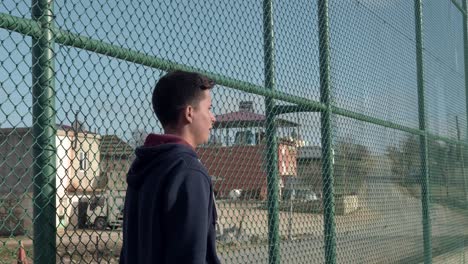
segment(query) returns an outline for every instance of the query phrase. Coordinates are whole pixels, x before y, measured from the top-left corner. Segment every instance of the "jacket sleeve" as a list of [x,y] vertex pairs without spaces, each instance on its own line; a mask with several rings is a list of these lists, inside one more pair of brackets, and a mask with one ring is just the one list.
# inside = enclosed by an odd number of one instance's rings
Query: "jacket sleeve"
[[195,170],[187,170],[177,174],[173,185],[169,186],[164,229],[166,236],[163,242],[166,247],[166,256],[165,263],[206,263],[207,242],[208,238],[209,216],[210,183],[202,172]]

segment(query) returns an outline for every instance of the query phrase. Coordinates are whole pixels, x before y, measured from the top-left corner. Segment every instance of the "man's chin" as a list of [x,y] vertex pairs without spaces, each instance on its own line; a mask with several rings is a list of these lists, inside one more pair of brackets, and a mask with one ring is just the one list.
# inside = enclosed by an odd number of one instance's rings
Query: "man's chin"
[[199,146],[209,143],[208,142],[210,141],[207,140],[205,140],[200,142],[196,145]]

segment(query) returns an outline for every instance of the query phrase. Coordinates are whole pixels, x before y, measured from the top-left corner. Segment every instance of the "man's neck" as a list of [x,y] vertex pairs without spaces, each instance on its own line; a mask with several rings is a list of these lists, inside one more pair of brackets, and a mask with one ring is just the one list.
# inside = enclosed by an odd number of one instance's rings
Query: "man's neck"
[[184,140],[195,149],[197,147],[192,138],[193,137],[190,137],[188,133],[187,133],[183,130],[179,129],[167,128],[164,129],[164,134],[167,134],[177,136],[183,139]]

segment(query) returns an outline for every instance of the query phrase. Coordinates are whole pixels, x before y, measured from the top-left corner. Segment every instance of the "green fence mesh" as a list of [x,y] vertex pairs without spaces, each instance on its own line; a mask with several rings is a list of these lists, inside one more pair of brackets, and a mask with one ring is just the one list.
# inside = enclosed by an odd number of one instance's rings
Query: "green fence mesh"
[[144,0],[126,1],[2,0],[0,7],[0,263],[11,263],[21,259],[36,263],[117,263],[122,243],[121,229],[127,170],[134,158],[134,151],[149,133],[161,133],[162,129],[151,109],[151,92],[159,77],[171,70],[180,69],[200,72],[214,79],[217,85],[213,93],[213,111],[217,118],[208,143],[196,149],[212,178],[218,207],[217,246],[222,263],[466,263],[468,242],[468,126],[467,119],[468,59],[467,0],[378,1],[374,0],[319,1],[156,1]]

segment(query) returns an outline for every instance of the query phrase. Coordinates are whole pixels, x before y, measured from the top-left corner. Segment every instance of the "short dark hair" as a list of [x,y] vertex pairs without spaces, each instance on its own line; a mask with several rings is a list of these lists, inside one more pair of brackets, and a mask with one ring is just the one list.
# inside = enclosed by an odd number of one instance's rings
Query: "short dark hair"
[[154,112],[161,123],[163,127],[174,124],[178,121],[180,111],[187,106],[191,104],[198,104],[201,99],[203,91],[213,88],[215,84],[214,81],[207,77],[197,73],[182,71],[172,71],[160,78],[154,89],[152,97],[152,104]]

